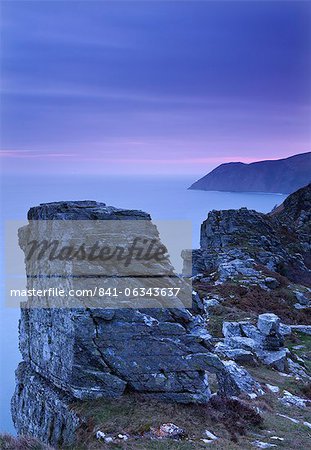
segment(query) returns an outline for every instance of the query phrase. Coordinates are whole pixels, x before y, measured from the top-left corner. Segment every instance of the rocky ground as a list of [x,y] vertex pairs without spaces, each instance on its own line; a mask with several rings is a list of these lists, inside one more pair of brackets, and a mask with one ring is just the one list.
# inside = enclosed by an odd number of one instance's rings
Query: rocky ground
[[[288,449],[310,449],[311,435],[311,317],[310,224],[311,184],[288,197],[285,203],[268,215],[244,209],[236,211],[212,211],[202,225],[200,249],[185,253],[185,274],[191,270],[193,293],[192,325],[187,331],[187,339],[195,337],[197,345],[204,346],[206,353],[221,361],[221,371],[229,376],[234,395],[220,396],[222,377],[216,377],[217,373],[209,373],[208,386],[212,393],[208,404],[180,404],[125,390],[124,395],[118,399],[73,400],[70,405],[71,414],[80,419],[77,444],[58,446],[58,448],[87,449],[175,449],[185,450],[206,448],[225,449],[283,448]],[[29,441],[23,444],[7,436],[0,437],[0,449],[47,449],[43,445]],[[194,366],[200,373],[201,367]]]

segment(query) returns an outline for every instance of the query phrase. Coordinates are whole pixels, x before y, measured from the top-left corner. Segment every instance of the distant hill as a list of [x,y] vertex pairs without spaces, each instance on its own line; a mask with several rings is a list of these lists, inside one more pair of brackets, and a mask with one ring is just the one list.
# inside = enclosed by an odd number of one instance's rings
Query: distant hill
[[222,164],[200,179],[191,185],[189,189],[197,190],[216,191],[249,192],[291,193],[308,184],[311,180],[311,152],[307,152],[289,157],[284,159],[260,161],[248,164],[237,162]]

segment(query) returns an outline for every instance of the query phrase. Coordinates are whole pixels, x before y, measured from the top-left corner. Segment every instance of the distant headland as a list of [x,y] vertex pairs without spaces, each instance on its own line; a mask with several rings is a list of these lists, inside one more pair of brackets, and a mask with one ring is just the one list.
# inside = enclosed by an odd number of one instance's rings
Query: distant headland
[[257,192],[280,193],[289,194],[306,185],[311,181],[311,152],[307,152],[282,159],[261,161],[248,164],[240,162],[233,162],[222,164],[200,179],[192,184],[189,189],[195,190],[218,191],[243,192]]

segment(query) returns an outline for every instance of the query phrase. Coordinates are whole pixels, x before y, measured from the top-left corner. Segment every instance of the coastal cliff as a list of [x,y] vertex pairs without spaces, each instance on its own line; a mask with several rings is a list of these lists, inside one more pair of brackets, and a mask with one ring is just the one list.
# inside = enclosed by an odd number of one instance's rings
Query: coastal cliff
[[291,193],[311,182],[311,152],[309,152],[282,159],[262,161],[247,164],[239,162],[234,162],[222,164],[200,179],[192,184],[188,189],[212,191],[249,192]]

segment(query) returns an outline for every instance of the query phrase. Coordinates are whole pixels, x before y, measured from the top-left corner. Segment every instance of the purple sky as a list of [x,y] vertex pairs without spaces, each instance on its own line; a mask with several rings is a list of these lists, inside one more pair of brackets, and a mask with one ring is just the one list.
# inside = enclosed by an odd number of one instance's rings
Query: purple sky
[[283,157],[310,150],[311,62],[311,36],[310,31],[311,3],[295,1],[187,2],[54,2],[3,1],[2,6],[2,152],[3,168],[9,173],[89,173],[192,174],[200,176],[222,162],[241,160],[245,162]]

